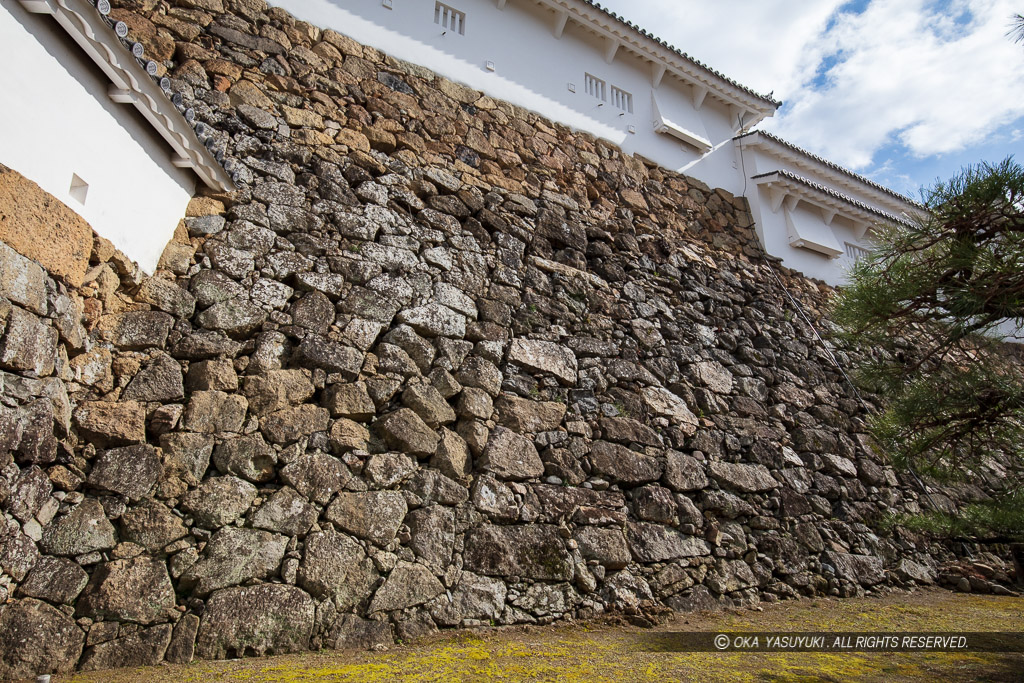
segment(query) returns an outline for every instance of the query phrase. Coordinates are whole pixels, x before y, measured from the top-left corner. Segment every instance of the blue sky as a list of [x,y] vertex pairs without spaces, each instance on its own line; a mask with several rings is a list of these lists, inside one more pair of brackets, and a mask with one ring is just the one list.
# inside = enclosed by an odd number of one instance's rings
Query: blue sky
[[1024,43],[1013,43],[1007,35],[1013,13],[1024,12],[1024,0],[599,0],[601,4],[741,83],[785,102],[781,109],[761,126],[800,146],[917,199],[919,188],[956,173],[963,166],[984,160],[996,162],[1011,154],[1024,164]]

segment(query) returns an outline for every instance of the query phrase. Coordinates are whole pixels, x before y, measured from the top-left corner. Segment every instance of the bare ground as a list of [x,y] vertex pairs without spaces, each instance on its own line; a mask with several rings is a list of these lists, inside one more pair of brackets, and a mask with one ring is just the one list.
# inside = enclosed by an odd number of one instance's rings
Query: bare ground
[[[818,654],[810,653],[681,653],[645,651],[640,642],[646,630],[605,620],[545,627],[513,627],[442,632],[412,645],[398,646],[385,653],[330,651],[293,655],[98,672],[53,680],[80,683],[147,683],[224,681],[268,682],[387,681],[555,681],[597,683],[607,681],[725,681],[773,683],[803,681],[918,681],[922,680],[1024,682],[1024,653],[933,653],[911,654],[881,653]],[[680,615],[653,631],[759,631],[763,632],[862,631],[885,633],[904,631],[969,632],[976,631],[1024,631],[1024,598],[958,594],[936,589],[865,598],[801,600],[721,613]]]

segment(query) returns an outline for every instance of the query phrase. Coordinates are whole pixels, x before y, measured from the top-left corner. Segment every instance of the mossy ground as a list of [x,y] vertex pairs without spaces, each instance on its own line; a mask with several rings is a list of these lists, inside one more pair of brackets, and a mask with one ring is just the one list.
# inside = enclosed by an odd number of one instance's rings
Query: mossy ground
[[[539,627],[494,629],[441,633],[414,645],[397,647],[387,653],[331,652],[240,660],[89,673],[55,680],[82,683],[163,683],[168,681],[282,683],[433,681],[555,681],[595,683],[619,681],[728,681],[760,683],[819,681],[1024,681],[1024,654],[892,654],[816,654],[670,653],[645,651],[640,644],[641,629],[595,622]],[[656,630],[729,631],[867,631],[885,633],[904,631],[1024,631],[1024,598],[965,595],[931,589],[912,593],[894,593],[881,598],[804,600],[764,606],[763,611],[740,610],[717,614],[683,615]]]

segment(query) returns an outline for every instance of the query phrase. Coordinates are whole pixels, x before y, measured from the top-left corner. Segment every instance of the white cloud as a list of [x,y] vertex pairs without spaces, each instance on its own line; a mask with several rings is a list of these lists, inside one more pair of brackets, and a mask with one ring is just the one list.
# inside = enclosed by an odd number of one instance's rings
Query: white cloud
[[896,143],[918,158],[954,152],[982,143],[998,129],[1024,116],[1024,47],[1008,39],[1009,17],[1020,10],[1019,0],[869,0],[861,13],[839,12],[843,0],[764,0],[758,1],[654,0],[643,3],[626,0],[606,0],[605,4],[739,82],[785,101],[787,106],[764,127],[837,162],[860,170],[869,166],[880,148]]
[[[941,14],[925,0],[874,0],[861,15],[842,14],[832,29],[820,37],[817,44],[827,46],[823,54],[840,59],[827,73],[828,83],[819,90],[804,88],[793,98],[792,105],[771,127],[779,134],[796,139],[840,163],[861,169],[869,164],[877,150],[895,141],[919,157],[957,151],[978,143],[999,128],[1024,115],[1024,51],[1006,38],[1007,23],[1014,4],[1005,0],[952,0]],[[967,18],[958,24],[953,17]]]
[[689,55],[742,84],[764,94],[773,91],[775,99],[785,99],[813,75],[820,47],[815,45],[816,39],[825,28],[828,19],[845,0],[717,0],[713,2],[706,0],[603,0],[602,5],[647,29]]

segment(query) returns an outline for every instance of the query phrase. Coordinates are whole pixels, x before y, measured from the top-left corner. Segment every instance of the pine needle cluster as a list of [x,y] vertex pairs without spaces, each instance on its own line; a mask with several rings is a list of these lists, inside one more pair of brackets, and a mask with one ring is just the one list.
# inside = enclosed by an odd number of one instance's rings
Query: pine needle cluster
[[844,342],[860,349],[862,359],[854,375],[860,386],[884,398],[886,407],[873,418],[872,429],[877,442],[898,464],[941,479],[968,481],[1001,479],[1006,501],[1020,503],[1021,483],[1014,474],[1024,468],[1024,384],[1020,348],[1002,340],[1024,329],[1024,168],[1009,158],[998,164],[985,163],[965,168],[955,178],[937,183],[923,194],[926,211],[876,232],[876,248],[853,268],[850,284],[838,292],[831,315]]

